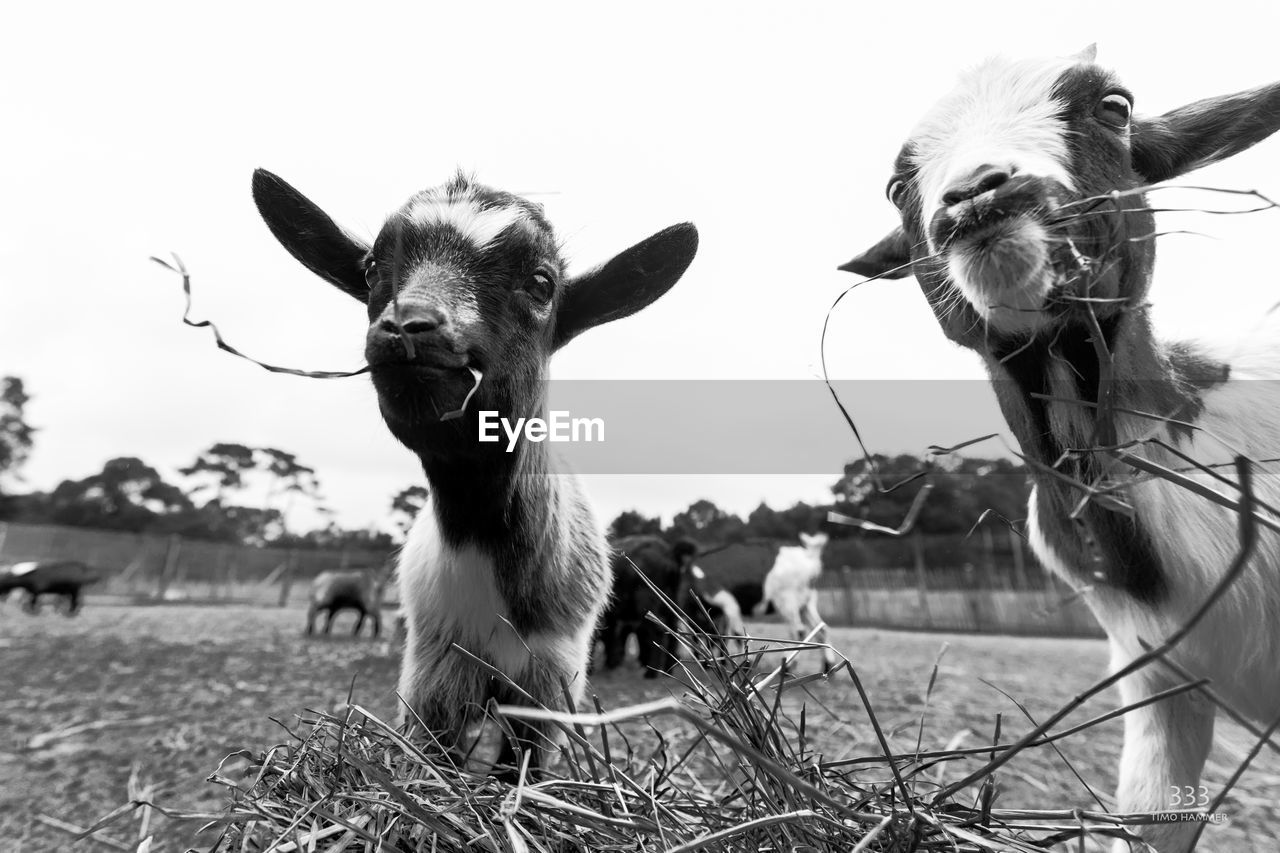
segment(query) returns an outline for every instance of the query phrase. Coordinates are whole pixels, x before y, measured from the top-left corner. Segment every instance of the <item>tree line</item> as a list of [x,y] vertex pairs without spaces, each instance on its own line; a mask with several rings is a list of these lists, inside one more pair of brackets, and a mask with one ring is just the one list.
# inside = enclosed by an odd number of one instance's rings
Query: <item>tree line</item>
[[932,488],[919,510],[914,526],[926,535],[966,535],[981,519],[1021,520],[1025,510],[1029,487],[1025,467],[1008,460],[954,456],[941,460],[926,460],[908,453],[895,456],[877,455],[847,463],[841,476],[831,485],[832,501],[819,504],[800,502],[780,511],[762,503],[744,518],[721,509],[712,501],[701,499],[673,517],[671,525],[663,526],[660,519],[629,509],[615,518],[609,528],[610,535],[659,534],[674,539],[686,537],[705,544],[716,545],[760,539],[796,541],[800,532],[826,531],[835,539],[866,537],[858,527],[827,523],[830,511],[896,530],[903,522],[927,482]]
[[[49,492],[21,491],[21,468],[30,456],[38,430],[28,422],[25,409],[30,399],[21,379],[3,376],[0,380],[0,520],[58,524],[122,531],[173,534],[214,541],[310,548],[391,548],[396,538],[382,530],[345,529],[335,522],[324,500],[318,473],[285,450],[219,441],[196,454],[190,463],[177,471],[182,479],[173,483],[139,457],[109,459],[100,471],[79,479],[65,479]],[[673,517],[670,525],[633,509],[620,513],[609,526],[611,537],[655,533],[673,539],[690,538],[707,547],[757,540],[796,541],[800,532],[822,529],[831,534],[838,558],[889,566],[903,563],[902,542],[826,521],[831,511],[895,529],[903,522],[926,482],[932,487],[917,516],[915,527],[935,541],[962,539],[983,518],[1013,521],[1025,514],[1028,486],[1025,468],[1007,459],[984,459],[954,455],[930,460],[905,454],[852,460],[830,487],[832,500],[817,505],[800,502],[781,510],[762,503],[744,518],[721,509],[712,500],[698,500]],[[427,500],[427,488],[413,484],[391,496],[387,516],[403,534]],[[287,526],[293,509],[307,507],[328,522],[314,530],[296,531]],[[249,500],[250,491],[263,495],[257,502]]]
[[[274,447],[252,447],[241,443],[218,442],[196,454],[191,463],[177,470],[182,479],[174,483],[139,457],[120,457],[108,460],[101,470],[79,479],[65,479],[49,492],[22,490],[21,470],[33,450],[38,430],[27,421],[26,406],[30,399],[22,380],[14,376],[0,378],[0,520],[55,524],[140,533],[176,534],[197,539],[261,546],[388,549],[394,546],[393,536],[383,530],[345,529],[332,520],[332,511],[325,503],[318,473],[292,453]],[[426,500],[426,488],[409,485],[390,498],[389,517],[404,531]],[[296,508],[308,508],[328,522],[317,528],[304,531],[291,529],[288,520]],[[259,501],[248,500],[253,490],[263,494]]]

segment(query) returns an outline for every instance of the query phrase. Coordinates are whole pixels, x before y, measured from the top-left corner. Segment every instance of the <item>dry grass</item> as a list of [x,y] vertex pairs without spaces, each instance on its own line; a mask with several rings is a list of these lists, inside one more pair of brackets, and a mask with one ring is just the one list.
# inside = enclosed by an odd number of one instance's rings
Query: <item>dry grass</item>
[[[482,776],[448,771],[436,779],[418,753],[344,703],[354,675],[357,702],[384,721],[396,714],[394,655],[367,641],[304,640],[300,610],[163,606],[146,608],[102,607],[92,600],[81,618],[30,617],[0,607],[0,645],[18,688],[0,700],[0,849],[68,850],[72,832],[38,821],[38,816],[83,829],[129,798],[132,775],[162,808],[234,820],[198,836],[199,821],[149,815],[152,850],[207,849],[225,829],[222,849],[240,849],[239,832],[254,840],[243,849],[265,849],[298,817],[285,845],[336,825],[314,849],[333,850],[349,830],[325,814],[361,821],[361,833],[411,836],[414,820],[384,781],[430,813],[454,805],[446,820],[486,831],[471,847],[508,849],[502,806],[517,807],[510,821],[534,849],[624,849],[621,832],[647,839],[626,849],[666,850],[647,821],[656,816],[671,847],[718,827],[731,830],[764,810],[780,823],[754,827],[703,849],[749,850],[792,841],[812,849],[850,851],[872,819],[839,826],[794,812],[836,813],[789,782],[793,775],[853,808],[864,791],[891,782],[878,737],[849,674],[787,682],[751,710],[720,694],[743,679],[715,682],[712,673],[692,671],[708,693],[662,680],[643,682],[634,666],[593,676],[588,692],[613,709],[683,698],[695,720],[667,714],[584,728],[596,769],[581,748],[515,799],[514,789]],[[986,763],[998,716],[1006,743],[1032,729],[1015,704],[985,683],[992,682],[1042,719],[1088,687],[1106,665],[1105,644],[1095,641],[932,635],[835,628],[832,642],[853,659],[891,752],[912,757],[897,764],[916,801]],[[1050,746],[1026,749],[994,775],[992,826],[1028,809],[1101,809]],[[1204,845],[1208,850],[1272,851],[1280,847],[1280,762],[1265,752],[1224,805],[1228,824],[1210,827]],[[1109,809],[1120,725],[1112,719],[1056,743]],[[785,774],[774,778],[702,731],[707,721],[732,734],[742,728],[735,720],[767,722],[766,736],[739,733],[754,750],[785,760]],[[1205,782],[1217,792],[1253,743],[1248,731],[1222,724]],[[130,810],[76,849],[137,849],[143,814]],[[29,740],[94,719],[139,720],[150,716],[161,720],[69,735],[29,750]],[[640,827],[632,829],[567,812],[560,802],[572,804]],[[865,850],[883,850],[907,829],[901,822],[890,825]],[[943,804],[940,824],[983,835]],[[1113,706],[1110,693],[1066,722],[1070,725]],[[896,805],[891,787],[860,810],[869,814]],[[979,784],[949,800],[972,811]],[[331,763],[342,753],[386,774],[381,779],[352,763]],[[818,658],[805,652],[796,669],[813,674]],[[222,786],[202,782],[221,763]],[[364,850],[367,839],[357,833],[345,849]],[[776,625],[754,625],[753,632],[778,633]],[[293,737],[269,718],[287,722]]]

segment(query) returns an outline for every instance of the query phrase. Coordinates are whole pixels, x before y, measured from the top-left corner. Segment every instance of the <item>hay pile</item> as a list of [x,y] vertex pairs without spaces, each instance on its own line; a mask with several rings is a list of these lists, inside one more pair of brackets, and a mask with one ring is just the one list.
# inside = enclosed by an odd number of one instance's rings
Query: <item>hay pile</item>
[[[227,786],[232,796],[217,851],[694,851],[748,851],[1035,850],[1082,833],[1120,835],[1121,819],[1101,813],[993,809],[995,761],[961,778],[959,787],[939,782],[949,762],[1002,757],[1073,734],[1093,723],[1018,744],[893,755],[853,666],[846,660],[831,674],[793,678],[761,668],[762,649],[750,644],[739,655],[721,655],[708,637],[692,630],[679,636],[693,657],[675,673],[685,688],[681,697],[605,712],[562,714],[534,709],[490,708],[498,725],[515,716],[553,718],[565,735],[559,759],[536,781],[523,774],[514,786],[466,767],[465,757],[404,737],[396,728],[355,704],[341,716],[316,713],[298,722],[293,741],[255,757],[243,780],[216,774],[210,780]],[[811,747],[807,727],[809,684],[829,678],[852,678],[883,751],[877,754],[830,761]],[[785,647],[789,660],[819,650],[811,642]],[[673,731],[673,718],[696,736],[680,738]]]

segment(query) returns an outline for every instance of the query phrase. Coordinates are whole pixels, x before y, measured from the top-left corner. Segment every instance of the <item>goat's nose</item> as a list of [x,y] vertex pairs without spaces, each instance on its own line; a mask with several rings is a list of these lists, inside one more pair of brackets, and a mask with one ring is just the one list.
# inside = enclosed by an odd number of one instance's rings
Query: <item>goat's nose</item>
[[393,311],[380,321],[380,330],[387,333],[398,333],[401,329],[405,334],[416,335],[429,333],[447,324],[449,318],[445,311],[438,307],[416,306],[401,306],[399,328]]
[[976,168],[967,176],[951,186],[942,196],[942,203],[948,207],[974,198],[1007,182],[1011,176],[1011,170],[995,166],[985,164]]

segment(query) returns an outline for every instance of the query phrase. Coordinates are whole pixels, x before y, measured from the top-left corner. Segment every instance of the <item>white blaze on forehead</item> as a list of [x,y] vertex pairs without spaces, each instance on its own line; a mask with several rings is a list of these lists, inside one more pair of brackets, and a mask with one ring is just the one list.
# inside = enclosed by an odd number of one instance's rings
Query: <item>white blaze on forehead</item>
[[478,199],[468,193],[463,195],[443,198],[427,198],[416,201],[410,208],[407,214],[408,219],[417,226],[427,227],[447,225],[452,227],[478,249],[483,249],[509,228],[518,223],[527,223],[527,213],[519,204],[497,207],[484,207]]
[[938,103],[911,134],[926,227],[941,205],[943,193],[985,164],[1008,169],[1014,174],[1033,175],[1052,179],[1071,189],[1075,185],[1070,171],[1066,124],[1060,114],[1064,106],[1053,90],[1064,73],[1080,63],[1076,57],[1062,59],[1013,61],[995,58],[964,74],[956,88]]

